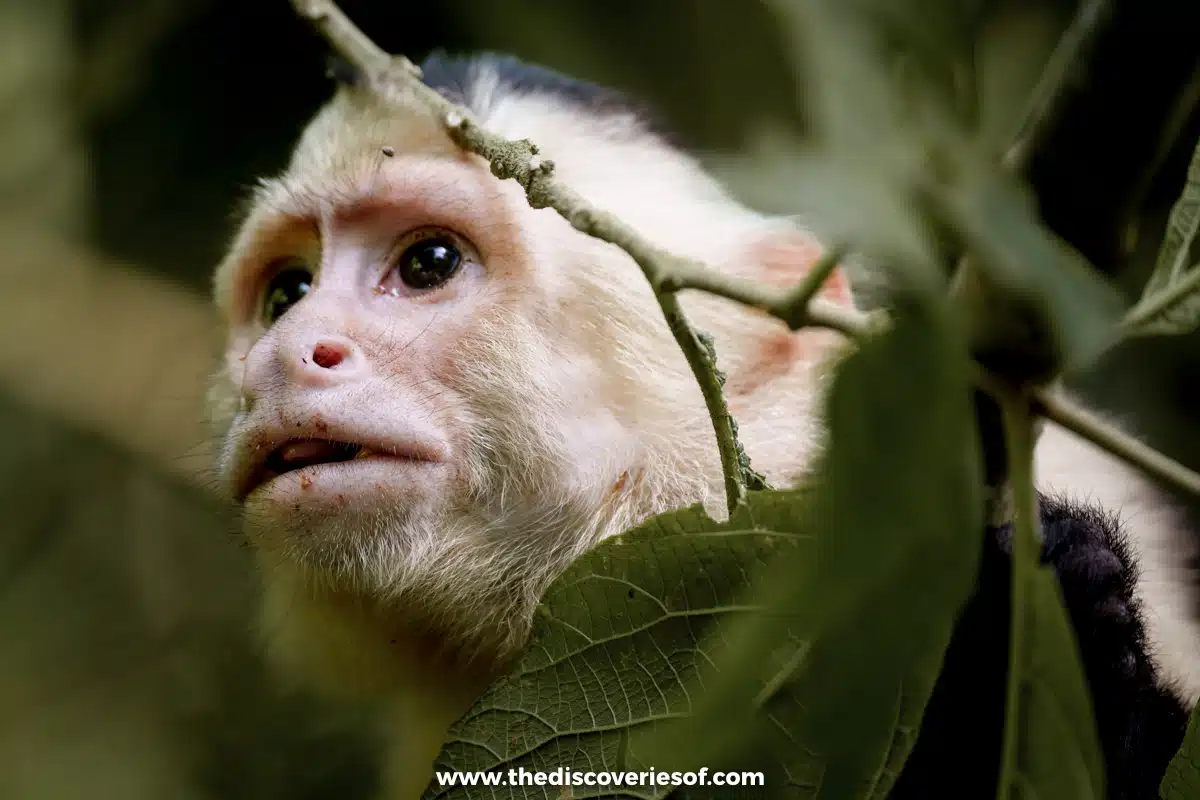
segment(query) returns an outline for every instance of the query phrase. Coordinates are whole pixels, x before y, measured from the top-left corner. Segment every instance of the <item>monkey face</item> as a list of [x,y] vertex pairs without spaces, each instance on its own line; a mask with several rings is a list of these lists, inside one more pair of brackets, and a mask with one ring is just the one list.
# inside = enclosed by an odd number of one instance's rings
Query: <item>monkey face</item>
[[[340,675],[361,674],[366,639],[389,661],[399,626],[496,663],[522,642],[541,592],[570,562],[600,539],[666,510],[698,502],[720,508],[723,482],[711,422],[700,390],[638,265],[620,249],[577,232],[551,209],[532,209],[516,182],[495,180],[483,159],[458,151],[439,122],[409,117],[344,91],[309,124],[283,176],[263,182],[216,278],[216,299],[228,323],[227,355],[209,398],[223,439],[218,473],[264,563],[268,610],[278,610],[273,637],[300,662],[327,662],[331,652],[357,653]],[[776,238],[782,226],[740,209],[690,160],[662,143],[533,95],[492,99],[490,123],[511,138],[534,137],[568,185],[685,256],[756,269],[759,243]],[[684,297],[690,315],[717,340],[742,435],[772,479],[798,474],[813,446],[808,361],[772,321],[712,298]],[[337,622],[338,635],[369,630],[356,643],[313,651],[330,616],[358,615],[366,607],[373,619]],[[785,225],[785,238],[800,237],[809,253],[810,237]],[[295,611],[301,596],[316,604],[307,613]]]
[[610,516],[609,491],[636,451],[623,445],[632,435],[603,396],[610,367],[569,330],[572,320],[564,260],[581,257],[574,243],[583,238],[564,227],[548,232],[537,226],[555,218],[530,209],[515,186],[500,184],[479,163],[435,153],[380,155],[375,151],[359,170],[321,172],[295,168],[263,191],[218,277],[218,299],[229,321],[228,351],[214,396],[224,435],[218,471],[228,495],[243,508],[246,533],[275,568],[298,568],[328,584],[388,599],[417,599],[425,609],[462,608],[462,596],[534,596],[546,579],[593,541],[601,519]]

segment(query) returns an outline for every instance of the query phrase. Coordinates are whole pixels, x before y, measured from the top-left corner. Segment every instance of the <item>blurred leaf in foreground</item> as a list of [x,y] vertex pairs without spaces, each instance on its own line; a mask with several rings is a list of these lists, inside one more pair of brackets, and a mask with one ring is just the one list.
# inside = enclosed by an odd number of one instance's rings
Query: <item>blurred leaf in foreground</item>
[[[1081,255],[1047,229],[1039,219],[1033,197],[1011,177],[1001,174],[998,168],[963,155],[955,170],[955,180],[940,187],[930,187],[945,221],[952,225],[978,266],[1002,289],[1017,296],[1049,323],[1054,354],[1069,367],[1083,366],[1099,356],[1111,343],[1124,307],[1119,294]],[[1009,348],[1024,335],[998,312],[994,307],[977,310],[983,315],[996,317],[987,323],[1002,328],[995,333],[995,341]],[[1038,352],[1018,353],[1024,359],[1038,358]]]
[[1063,604],[1057,578],[1052,568],[1038,565],[1027,588],[1026,618],[1020,680],[1021,701],[1015,774],[1005,798],[1043,797],[1065,800],[1091,800],[1104,797],[1104,769],[1089,692],[1075,642],[1075,635]]
[[[893,781],[909,751],[957,615],[973,589],[983,529],[979,468],[970,400],[968,360],[962,339],[938,303],[899,309],[892,331],[866,344],[842,366],[829,399],[830,449],[818,467],[805,508],[806,526],[816,537],[817,569],[812,568],[812,553],[787,554],[765,572],[755,595],[769,611],[743,620],[729,634],[728,658],[717,662],[719,673],[708,682],[694,719],[678,723],[645,742],[633,739],[651,760],[684,770],[721,760],[727,755],[696,744],[746,737],[739,755],[775,738],[770,750],[816,755],[823,769],[812,796],[839,798],[882,796]],[[800,631],[808,649],[763,684],[755,680]],[[751,714],[760,707],[770,716]]]
[[995,293],[987,294],[988,339],[1007,350],[1033,333],[1036,337],[1020,354],[1053,355],[1052,367],[1085,365],[1110,346],[1124,306],[1119,295],[1085,259],[1043,226],[1030,193],[1014,178],[1003,173],[998,154],[978,141],[974,127],[963,122],[963,105],[972,106],[973,74],[959,77],[969,85],[958,90],[944,85],[971,61],[961,50],[977,34],[985,9],[981,3],[941,0],[904,13],[914,2],[885,3],[878,0],[772,0],[789,43],[806,114],[812,121],[812,141],[787,145],[778,135],[754,159],[715,159],[719,174],[754,205],[779,214],[818,209],[807,222],[826,240],[848,243],[856,253],[889,266],[888,282],[927,291],[943,286],[954,258],[964,250],[1004,293],[1018,302],[1020,314],[998,314]]
[[1164,800],[1189,800],[1200,796],[1200,704],[1193,709],[1188,727],[1181,747],[1169,764],[1160,788],[1160,797]]

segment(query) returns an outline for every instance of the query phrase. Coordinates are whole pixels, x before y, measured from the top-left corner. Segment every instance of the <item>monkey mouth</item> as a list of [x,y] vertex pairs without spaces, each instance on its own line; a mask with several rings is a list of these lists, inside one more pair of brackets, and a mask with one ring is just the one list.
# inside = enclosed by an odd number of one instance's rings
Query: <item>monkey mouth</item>
[[264,481],[277,476],[312,465],[343,462],[370,455],[371,451],[361,445],[347,442],[327,441],[312,439],[302,439],[287,442],[271,452],[263,465]]
[[228,486],[235,504],[244,503],[250,495],[281,476],[300,471],[302,488],[308,488],[318,475],[307,470],[346,464],[346,469],[350,469],[350,462],[371,461],[391,461],[434,466],[446,464],[451,452],[437,430],[404,424],[375,427],[313,415],[310,419],[290,425],[268,424],[241,431],[233,454]]
[[312,466],[345,462],[357,459],[370,457],[374,452],[359,444],[349,442],[317,439],[293,439],[282,443],[268,454],[266,458],[249,471],[239,487],[238,499],[243,500],[257,488],[282,475]]
[[416,454],[401,453],[391,454],[351,442],[307,438],[288,440],[271,451],[265,458],[244,473],[245,477],[239,483],[236,500],[243,501],[258,488],[283,475],[309,467],[340,463],[378,457],[390,457],[407,460],[428,460]]

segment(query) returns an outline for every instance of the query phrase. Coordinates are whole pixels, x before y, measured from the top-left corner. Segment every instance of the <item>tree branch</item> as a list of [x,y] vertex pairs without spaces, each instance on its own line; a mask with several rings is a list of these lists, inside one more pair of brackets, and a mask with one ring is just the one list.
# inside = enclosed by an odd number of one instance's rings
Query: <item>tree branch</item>
[[[699,262],[679,258],[642,239],[633,229],[611,214],[591,208],[581,196],[553,179],[553,162],[539,158],[537,146],[526,140],[510,141],[489,132],[468,118],[467,113],[419,81],[420,70],[403,56],[391,56],[376,46],[329,0],[291,0],[300,15],[310,21],[340,55],[360,70],[382,97],[414,98],[446,122],[449,134],[458,145],[489,160],[491,171],[500,179],[512,178],[522,186],[532,208],[552,207],[577,230],[620,247],[638,264],[653,288],[663,313],[702,390],[716,432],[730,510],[746,495],[733,428],[712,356],[698,333],[688,323],[674,295],[682,289],[697,289],[744,303],[780,319],[793,330],[806,326],[827,327],[859,340],[880,330],[886,317],[879,313],[865,314],[812,298],[842,253],[832,250],[797,287],[782,291],[732,277]],[[1200,496],[1200,475],[1061,398],[1044,391],[1032,394],[1033,410],[1171,486]],[[1027,141],[1034,141],[1051,114],[1070,71],[1061,54],[1054,59],[1056,79],[1046,78],[1023,128]],[[1076,20],[1068,37],[1074,44],[1060,46],[1064,53],[1079,54],[1093,37],[1108,1],[1093,0]],[[979,387],[998,398],[1006,391],[1003,384],[980,368],[976,373]],[[1021,158],[1013,157],[1013,166],[1020,166]]]
[[722,273],[703,264],[664,254],[671,264],[669,272],[661,278],[659,290],[664,291],[694,289],[731,299],[765,312],[784,322],[792,330],[808,327],[819,327],[837,331],[851,338],[859,338],[883,327],[884,315],[878,312],[866,313],[816,298],[816,294],[845,255],[842,249],[833,249],[826,253],[800,283],[791,289],[780,290]]
[[[457,108],[432,90],[428,90],[445,109],[443,115],[453,139],[465,149],[488,159],[493,173],[500,179],[513,178],[524,188],[531,208],[553,208],[578,231],[620,247],[638,264],[651,286],[669,327],[689,364],[698,383],[714,426],[725,483],[728,508],[731,512],[744,501],[746,491],[733,424],[722,390],[722,381],[716,370],[715,355],[688,321],[676,297],[678,259],[641,238],[631,227],[610,213],[594,209],[575,191],[553,179],[553,162],[539,158],[537,147],[526,140],[510,141],[489,132],[469,119]],[[692,268],[697,274],[710,270],[693,264]]]
[[[553,162],[539,157],[537,146],[526,140],[510,141],[479,126],[463,110],[420,81],[420,70],[403,56],[388,55],[359,30],[331,0],[292,0],[294,8],[324,36],[338,53],[358,69],[382,98],[402,97],[415,99],[444,121],[451,137],[459,146],[488,160],[492,173],[501,179],[512,179],[521,185],[532,208],[552,208],[580,232],[620,247],[639,265],[651,286],[668,325],[698,382],[714,427],[725,484],[727,503],[730,512],[745,500],[746,490],[738,444],[715,362],[715,354],[688,321],[675,295],[678,289],[720,285],[730,293],[756,298],[751,304],[789,322],[816,323],[817,319],[839,329],[849,329],[851,320],[823,305],[807,311],[807,304],[820,285],[803,284],[793,294],[771,293],[748,282],[735,282],[712,269],[696,263],[687,264],[641,238],[630,226],[611,214],[591,207],[580,195],[553,178]],[[827,278],[837,261],[821,265],[818,277]]]
[[419,70],[405,57],[392,55],[381,49],[346,16],[335,3],[327,0],[292,0],[293,7],[300,17],[312,24],[319,34],[333,46],[334,50],[363,72],[371,80],[378,80],[398,64],[402,71],[419,76]]
[[1200,498],[1200,475],[1141,441],[1122,432],[1095,415],[1060,395],[1044,391],[1033,395],[1034,411],[1135,466],[1167,485],[1181,489]]

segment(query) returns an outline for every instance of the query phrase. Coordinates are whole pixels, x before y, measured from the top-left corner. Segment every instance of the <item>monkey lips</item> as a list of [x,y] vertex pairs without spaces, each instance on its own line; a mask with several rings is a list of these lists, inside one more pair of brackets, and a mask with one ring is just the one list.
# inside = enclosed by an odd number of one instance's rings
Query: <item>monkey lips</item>
[[352,439],[311,437],[280,439],[267,434],[242,450],[239,467],[235,472],[235,499],[243,502],[253,493],[269,485],[282,476],[299,472],[301,488],[307,489],[321,472],[328,468],[353,469],[366,462],[379,466],[430,465],[440,463],[445,459],[437,446],[417,441],[372,442],[371,446]]

